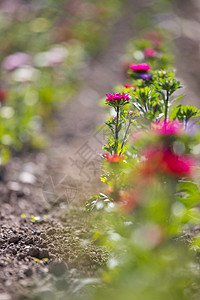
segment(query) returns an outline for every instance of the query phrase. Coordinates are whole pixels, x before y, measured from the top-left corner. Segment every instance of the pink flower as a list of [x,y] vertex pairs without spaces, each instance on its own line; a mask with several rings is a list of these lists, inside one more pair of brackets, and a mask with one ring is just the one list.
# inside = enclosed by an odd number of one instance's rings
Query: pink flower
[[146,48],[145,47],[144,52],[145,57],[149,58],[153,58],[157,56],[157,52],[152,48]]
[[178,155],[174,154],[171,150],[167,150],[163,152],[162,162],[163,164],[163,171],[167,171],[165,172],[168,173],[177,177],[187,176],[191,176],[193,172],[193,169],[195,164],[194,160],[190,157],[185,155]]
[[113,154],[114,155],[110,154],[104,154],[103,156],[108,162],[112,162],[116,163],[117,161],[117,163],[124,160],[125,157],[123,155]]
[[163,174],[170,175],[176,177],[188,177],[192,175],[195,164],[194,160],[189,156],[187,155],[178,155],[176,154],[170,149],[161,150],[156,148],[149,148],[144,154],[145,160],[142,164],[140,171],[144,176],[150,176],[159,174]]
[[152,124],[152,130],[157,134],[166,136],[175,135],[179,135],[183,132],[183,128],[181,123],[177,121],[167,121],[166,120],[162,121],[156,122]]
[[129,66],[130,69],[136,72],[146,72],[150,70],[151,68],[148,64],[144,63],[140,64],[133,64]]
[[160,48],[161,42],[163,38],[162,37],[160,33],[155,31],[151,31],[151,32],[146,33],[146,35],[145,35],[147,39],[151,41],[153,45],[157,48]]
[[106,102],[116,104],[118,105],[127,103],[129,101],[130,97],[128,94],[123,93],[123,94],[118,93],[114,94],[116,93],[110,94],[110,93],[105,95],[107,96],[106,101]]
[[31,56],[25,53],[20,52],[16,52],[16,53],[10,55],[3,59],[2,66],[4,70],[8,71],[12,71],[22,66],[30,66],[31,64]]

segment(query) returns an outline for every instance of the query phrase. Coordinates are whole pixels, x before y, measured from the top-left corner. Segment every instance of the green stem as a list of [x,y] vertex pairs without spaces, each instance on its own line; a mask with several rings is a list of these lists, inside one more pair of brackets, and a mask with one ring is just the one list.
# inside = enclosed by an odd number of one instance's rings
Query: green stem
[[185,116],[184,121],[184,128],[187,129],[188,120]]
[[123,151],[124,144],[126,140],[127,136],[131,123],[131,119],[130,118],[129,123],[126,130],[123,141],[121,146],[121,150],[119,155],[123,154],[122,153],[122,149]]
[[119,106],[117,106],[117,114],[116,118],[115,133],[115,154],[117,154],[118,150],[118,130],[119,116]]
[[167,89],[166,93],[165,106],[165,121],[169,120],[168,119],[168,112],[169,98],[169,94]]

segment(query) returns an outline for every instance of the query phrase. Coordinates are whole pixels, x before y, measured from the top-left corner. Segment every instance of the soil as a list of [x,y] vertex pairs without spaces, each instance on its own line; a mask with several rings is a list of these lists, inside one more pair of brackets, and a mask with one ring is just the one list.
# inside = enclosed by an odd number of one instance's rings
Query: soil
[[[99,154],[104,140],[104,127],[98,127],[99,124],[103,124],[104,112],[98,105],[99,99],[112,90],[113,86],[125,80],[121,67],[121,58],[124,52],[126,42],[136,34],[136,25],[132,25],[134,17],[142,8],[142,4],[137,1],[127,0],[123,14],[116,22],[109,33],[110,39],[109,45],[101,55],[87,65],[84,73],[83,84],[76,98],[67,103],[57,115],[58,130],[52,134],[52,146],[44,152],[24,153],[21,157],[16,157],[0,172],[0,228],[0,300],[45,299],[66,299],[66,295],[73,297],[73,293],[82,293],[82,287],[91,282],[98,283],[98,276],[108,257],[108,253],[90,241],[93,229],[84,210],[84,201],[102,189],[102,185],[99,180],[101,161]],[[200,60],[197,48],[199,42],[192,37],[182,29],[181,33],[176,39],[178,50],[181,55],[177,57],[177,67],[181,76],[187,84],[191,86],[190,99],[197,99],[198,91],[199,69],[193,61],[193,56]],[[174,21],[180,24],[180,19],[185,18],[184,13],[185,5],[181,2],[181,11],[175,7]],[[190,1],[195,14],[199,18],[195,1]],[[189,22],[193,22],[193,12],[187,16]],[[190,63],[195,65],[192,69]],[[194,19],[199,24],[200,20]]]

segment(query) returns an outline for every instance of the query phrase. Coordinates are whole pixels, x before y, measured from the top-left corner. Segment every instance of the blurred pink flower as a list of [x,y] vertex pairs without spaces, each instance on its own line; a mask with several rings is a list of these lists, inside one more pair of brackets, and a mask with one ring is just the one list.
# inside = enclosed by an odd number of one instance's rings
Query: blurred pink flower
[[156,48],[160,48],[161,42],[163,38],[161,34],[159,32],[153,31],[149,31],[151,32],[147,32],[145,35],[146,39],[150,40],[152,43]]
[[67,48],[61,45],[54,45],[49,51],[45,52],[40,52],[35,55],[34,60],[34,64],[39,67],[55,67],[64,62],[68,54],[68,52]]
[[136,72],[146,72],[150,70],[151,68],[148,64],[144,63],[140,63],[142,64],[133,64],[129,66],[130,69]]
[[168,136],[173,135],[179,135],[183,133],[183,127],[181,123],[177,121],[169,121],[163,120],[165,121],[161,121],[153,123],[152,124],[151,129],[152,127],[153,132],[157,133],[156,134]]
[[149,58],[153,58],[157,56],[157,52],[152,48],[146,48],[145,47],[144,52],[145,57]]
[[163,152],[162,162],[163,164],[163,171],[167,171],[165,172],[168,173],[177,177],[187,176],[191,176],[193,172],[193,167],[194,169],[195,164],[194,160],[189,156],[183,155],[178,155],[174,154],[171,150],[167,150]]
[[19,9],[20,5],[20,0],[4,0],[0,5],[1,5],[0,8],[3,12],[10,13],[11,13],[11,14],[15,12]]
[[144,154],[145,160],[142,164],[140,170],[141,173],[146,176],[161,174],[171,175],[175,177],[188,177],[192,175],[195,165],[195,161],[190,156],[186,155],[178,155],[176,154],[170,149],[161,150],[156,148],[150,147]]
[[2,63],[2,68],[7,71],[13,71],[13,70],[22,66],[30,66],[31,64],[31,56],[25,53],[21,52],[17,52],[15,53],[10,55],[4,58],[3,62]]

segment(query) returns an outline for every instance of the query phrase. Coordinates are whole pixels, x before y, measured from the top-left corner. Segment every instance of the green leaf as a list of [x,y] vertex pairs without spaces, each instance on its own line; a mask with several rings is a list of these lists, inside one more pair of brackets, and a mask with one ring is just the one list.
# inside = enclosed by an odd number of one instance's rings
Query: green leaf
[[200,200],[200,194],[198,186],[195,183],[187,181],[180,181],[177,186],[177,193],[176,198],[180,201],[186,205],[186,207],[190,208],[196,205]]
[[174,100],[174,102],[175,102],[186,96],[184,93],[183,95],[181,95]]
[[93,196],[95,197],[90,197],[86,202],[86,210],[88,211],[92,211],[95,207],[98,200],[98,196]]

